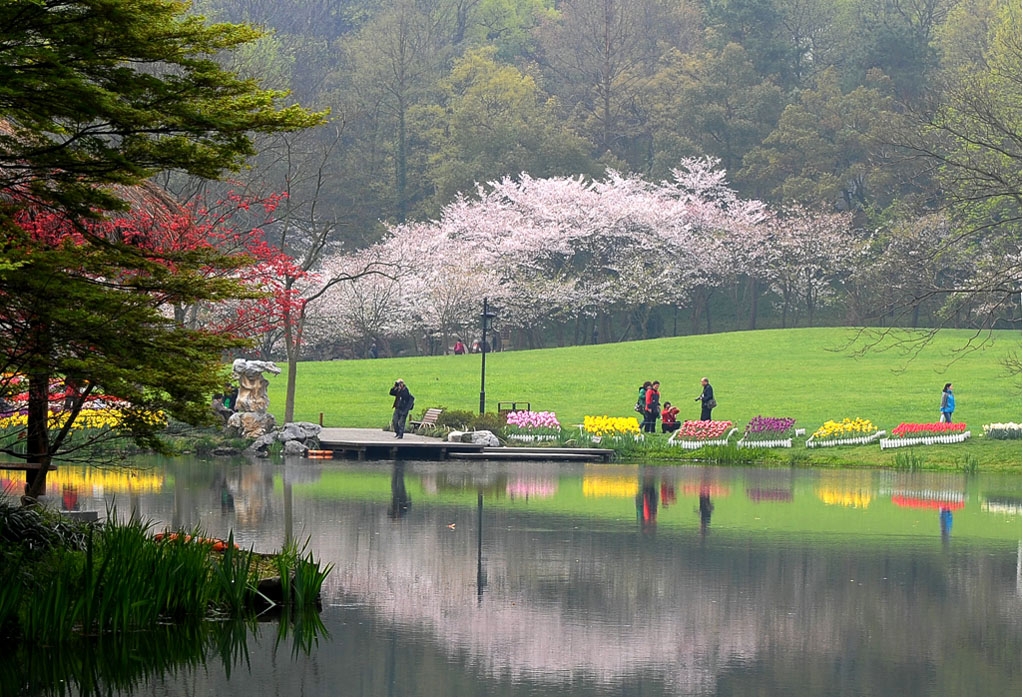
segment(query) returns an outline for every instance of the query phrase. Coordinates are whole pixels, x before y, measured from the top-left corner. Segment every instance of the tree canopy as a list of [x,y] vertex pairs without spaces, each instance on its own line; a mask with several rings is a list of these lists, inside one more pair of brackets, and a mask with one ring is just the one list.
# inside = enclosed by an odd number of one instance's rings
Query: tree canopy
[[173,306],[198,302],[219,302],[253,295],[231,272],[250,262],[246,254],[225,253],[200,233],[186,246],[177,243],[194,220],[145,179],[160,172],[178,171],[206,179],[239,167],[253,151],[252,133],[300,129],[319,123],[324,115],[281,104],[286,93],[267,90],[220,67],[216,55],[255,40],[261,33],[248,25],[208,24],[185,4],[168,0],[32,0],[0,4],[0,219],[5,267],[0,273],[0,356],[4,371],[0,389],[6,397],[25,391],[23,442],[3,442],[3,451],[37,465],[27,493],[38,494],[52,458],[72,445],[71,433],[85,406],[97,398],[119,406],[115,428],[153,446],[158,421],[169,416],[197,423],[207,417],[209,396],[222,382],[222,352],[243,345],[241,339],[211,328],[189,329],[174,321]]

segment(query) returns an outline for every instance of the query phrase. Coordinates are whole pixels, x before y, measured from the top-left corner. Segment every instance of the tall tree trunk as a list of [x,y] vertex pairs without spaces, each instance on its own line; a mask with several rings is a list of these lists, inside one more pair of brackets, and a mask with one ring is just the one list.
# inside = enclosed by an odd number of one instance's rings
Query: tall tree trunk
[[49,363],[52,352],[51,338],[46,320],[41,318],[35,318],[29,330],[34,354],[41,358],[27,370],[28,386],[26,445],[27,464],[37,465],[38,469],[27,469],[26,474],[25,496],[37,499],[45,493],[46,477],[52,458],[49,441],[48,421],[49,407],[49,385],[51,374]]
[[284,328],[285,346],[287,354],[288,369],[285,400],[284,423],[290,423],[294,421],[294,416],[296,392],[296,383],[297,367],[301,350],[300,336],[301,328],[304,318],[304,309],[297,321],[292,321],[290,317],[286,317],[283,324]]
[[758,305],[759,283],[757,278],[751,277],[749,280],[749,290],[748,292],[750,307],[749,306],[748,330],[755,330],[757,325]]
[[395,178],[398,222],[404,222],[407,214],[407,169],[406,116],[404,102],[400,101],[398,107],[398,138],[395,168]]

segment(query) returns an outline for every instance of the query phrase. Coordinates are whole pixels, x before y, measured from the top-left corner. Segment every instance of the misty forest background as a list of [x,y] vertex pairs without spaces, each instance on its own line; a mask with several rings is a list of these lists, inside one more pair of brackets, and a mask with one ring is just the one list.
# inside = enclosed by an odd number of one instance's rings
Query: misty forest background
[[[685,157],[713,157],[738,195],[778,210],[796,203],[820,214],[844,213],[866,256],[827,275],[815,309],[784,300],[776,288],[751,288],[757,279],[749,273],[697,299],[616,306],[504,333],[505,346],[517,348],[768,327],[853,324],[1009,328],[1022,314],[1010,300],[1016,262],[1019,139],[1012,91],[1022,70],[1017,2],[981,0],[327,0],[200,0],[194,10],[213,21],[250,22],[271,31],[230,58],[230,67],[273,88],[290,90],[294,100],[310,108],[331,110],[328,124],[305,132],[258,137],[259,156],[230,182],[214,183],[172,177],[160,182],[182,200],[200,202],[224,197],[228,189],[254,196],[288,195],[278,223],[292,229],[288,250],[296,258],[323,253],[323,247],[350,253],[374,245],[403,222],[435,220],[459,194],[508,176],[603,178],[610,170],[664,182]],[[384,336],[369,330],[321,333],[305,346],[305,358],[358,357],[376,340],[385,354],[444,352],[459,329],[445,330],[442,340],[407,331]],[[1008,291],[994,301],[946,295],[982,277],[981,291]],[[985,258],[1002,260],[995,270],[969,267],[981,248]],[[461,326],[470,342],[479,317],[465,314]],[[260,351],[270,357],[282,350],[269,335]]]

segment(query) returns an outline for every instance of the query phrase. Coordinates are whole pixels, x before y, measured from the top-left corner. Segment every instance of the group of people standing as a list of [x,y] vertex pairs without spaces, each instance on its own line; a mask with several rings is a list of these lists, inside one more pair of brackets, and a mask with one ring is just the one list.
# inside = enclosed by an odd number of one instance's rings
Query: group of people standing
[[502,350],[501,342],[499,334],[492,335],[492,342],[475,340],[469,348],[461,339],[457,339],[451,350],[454,355],[463,355],[467,353],[472,354],[486,352],[486,353],[497,352]]
[[[646,433],[655,433],[657,420],[661,419],[661,429],[663,433],[671,433],[680,427],[677,417],[680,410],[669,402],[661,402],[660,381],[646,381],[640,388],[635,410],[643,415],[641,430]],[[707,377],[701,379],[702,390],[700,395],[694,399],[701,402],[701,411],[700,420],[705,421],[711,420],[712,409],[717,405],[712,388]]]

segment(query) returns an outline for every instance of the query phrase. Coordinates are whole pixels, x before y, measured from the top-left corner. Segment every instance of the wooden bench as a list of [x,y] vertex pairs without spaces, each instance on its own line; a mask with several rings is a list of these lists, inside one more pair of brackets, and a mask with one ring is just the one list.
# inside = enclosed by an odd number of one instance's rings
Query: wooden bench
[[444,409],[439,408],[429,408],[426,411],[422,419],[409,421],[410,426],[418,430],[423,430],[427,428],[436,428],[438,419]]

